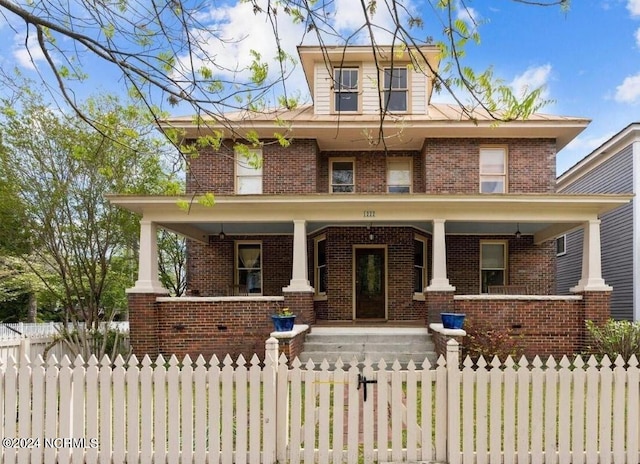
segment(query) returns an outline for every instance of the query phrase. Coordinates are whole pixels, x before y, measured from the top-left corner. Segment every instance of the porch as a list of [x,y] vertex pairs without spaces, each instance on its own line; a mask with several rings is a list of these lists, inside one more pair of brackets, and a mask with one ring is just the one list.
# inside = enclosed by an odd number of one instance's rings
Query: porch
[[[129,291],[133,346],[136,352],[191,354],[251,353],[271,334],[270,316],[278,305],[293,309],[301,323],[312,326],[319,321],[422,321],[425,327],[443,311],[467,312],[470,320],[485,320],[492,315],[491,324],[520,331],[531,340],[531,354],[561,354],[577,352],[584,342],[584,319],[606,320],[610,287],[601,279],[599,215],[629,200],[620,196],[520,195],[442,195],[353,195],[346,201],[344,196],[321,195],[301,198],[253,196],[218,198],[214,209],[194,204],[188,215],[164,198],[112,198],[114,203],[143,214],[141,225],[139,280]],[[189,237],[189,297],[170,299],[158,281],[156,233],[159,226]],[[580,226],[585,231],[582,276],[570,295],[555,296],[555,237]],[[528,295],[488,295],[491,285],[526,286]],[[556,337],[565,337],[565,341],[555,344]]]

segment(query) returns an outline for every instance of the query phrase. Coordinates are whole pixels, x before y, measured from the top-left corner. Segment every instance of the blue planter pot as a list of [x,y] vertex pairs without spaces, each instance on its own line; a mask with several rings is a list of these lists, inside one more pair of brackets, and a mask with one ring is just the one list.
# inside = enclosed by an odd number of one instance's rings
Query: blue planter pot
[[455,313],[441,313],[441,317],[442,323],[444,328],[449,329],[462,329],[464,322],[465,314]]
[[276,332],[282,332],[291,331],[293,328],[296,316],[294,315],[289,316],[271,315],[274,325]]

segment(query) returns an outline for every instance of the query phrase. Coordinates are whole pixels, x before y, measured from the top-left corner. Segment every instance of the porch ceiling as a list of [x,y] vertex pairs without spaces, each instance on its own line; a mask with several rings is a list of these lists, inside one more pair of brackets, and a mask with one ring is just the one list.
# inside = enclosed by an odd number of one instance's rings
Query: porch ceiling
[[[318,194],[293,196],[275,195],[249,195],[217,196],[215,207],[200,206],[191,196],[135,196],[109,195],[109,199],[113,204],[143,215],[145,219],[195,239],[205,241],[210,234],[218,235],[222,223],[226,234],[270,234],[293,233],[293,220],[302,219],[307,221],[307,231],[312,232],[329,225],[371,225],[375,227],[405,225],[411,225],[429,232],[432,219],[445,219],[447,233],[472,234],[514,234],[519,223],[522,234],[534,234],[536,243],[550,239],[631,201],[633,194],[600,195],[537,194],[475,195],[429,195],[425,194],[393,195],[343,195]],[[180,202],[193,202],[188,210],[180,207]]]

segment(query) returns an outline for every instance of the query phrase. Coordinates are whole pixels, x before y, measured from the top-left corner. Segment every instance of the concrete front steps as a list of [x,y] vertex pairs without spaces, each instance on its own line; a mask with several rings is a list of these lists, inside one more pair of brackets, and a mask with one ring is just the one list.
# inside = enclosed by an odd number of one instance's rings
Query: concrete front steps
[[299,358],[304,366],[310,358],[318,366],[325,358],[332,366],[339,357],[345,365],[345,370],[354,358],[361,363],[368,356],[375,367],[382,358],[387,365],[388,371],[397,359],[404,369],[411,359],[419,370],[427,357],[434,368],[437,358],[434,345],[426,327],[333,327],[313,326],[311,332],[306,335],[304,346]]

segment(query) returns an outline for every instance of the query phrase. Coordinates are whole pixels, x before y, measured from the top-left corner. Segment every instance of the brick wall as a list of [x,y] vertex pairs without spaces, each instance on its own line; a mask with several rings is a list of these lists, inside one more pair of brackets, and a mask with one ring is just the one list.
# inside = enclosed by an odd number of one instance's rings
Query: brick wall
[[[388,320],[425,320],[424,304],[415,304],[413,300],[413,242],[415,229],[408,227],[374,227],[370,229],[363,227],[333,227],[325,230],[327,241],[327,261],[328,283],[327,302],[318,305],[329,320],[353,320],[353,245],[367,246],[387,245],[387,284]],[[369,233],[373,233],[373,240],[369,239]]]
[[141,354],[149,354],[154,360],[159,353],[158,327],[157,306],[156,299],[158,295],[153,294],[129,293],[128,298],[129,325],[130,331],[130,345],[136,355]]
[[[267,140],[262,150],[263,162],[263,194],[293,194],[316,193],[316,181],[317,145],[315,140],[293,140],[289,148],[284,148],[276,142]],[[235,159],[231,141],[225,141],[219,151],[204,150],[196,157],[190,159],[187,180],[187,193],[194,193],[213,192],[220,195],[235,194]]]
[[[273,330],[273,324],[270,317],[274,312],[278,302],[257,300],[216,302],[208,301],[183,300],[162,301],[157,303],[158,325],[158,337],[161,354],[166,355],[176,354],[179,359],[188,354],[194,359],[198,355],[202,354],[207,361],[214,353],[221,359],[229,353],[235,361],[238,355],[242,354],[248,362],[255,352],[262,358],[265,342]],[[143,353],[134,346],[134,351],[137,356]]]
[[228,295],[234,284],[234,274],[235,242],[239,240],[258,241],[262,242],[262,265],[263,295],[282,295],[282,288],[289,285],[291,277],[291,265],[293,254],[293,236],[284,235],[278,236],[228,236],[222,241],[216,236],[211,236],[209,245],[189,240],[187,244],[187,272],[188,290],[190,294],[204,296],[221,296]]
[[485,240],[506,240],[509,253],[508,260],[507,285],[527,285],[530,294],[546,295],[555,294],[555,244],[552,240],[539,245],[533,244],[533,236],[522,236],[518,238],[512,235],[504,236],[446,235],[448,277],[451,285],[456,286],[456,294],[480,294],[480,241]]
[[426,139],[422,152],[425,174],[425,192],[432,194],[451,194],[456,193],[475,194],[479,192],[479,150],[482,145],[506,145],[508,152],[508,193],[549,193],[555,191],[555,141],[551,139],[439,139]]
[[411,151],[394,151],[386,153],[382,151],[361,151],[357,152],[319,152],[318,192],[329,193],[329,166],[331,158],[355,158],[355,180],[357,193],[385,193],[387,188],[387,159],[397,157],[412,158],[413,168],[413,182],[412,189],[414,193],[424,193],[424,176],[423,161],[419,152]]
[[454,302],[455,312],[466,314],[465,326],[489,327],[499,331],[512,331],[513,336],[521,336],[526,355],[554,356],[571,355],[582,352],[587,344],[584,320],[608,314],[608,292],[588,292],[592,293],[581,300],[569,299],[531,299],[523,300],[500,296],[482,299],[467,299],[455,298]]

